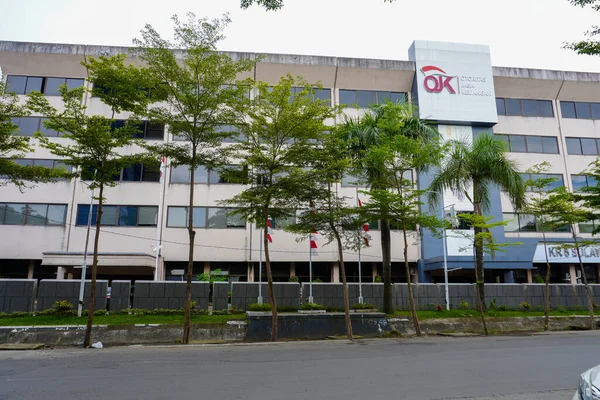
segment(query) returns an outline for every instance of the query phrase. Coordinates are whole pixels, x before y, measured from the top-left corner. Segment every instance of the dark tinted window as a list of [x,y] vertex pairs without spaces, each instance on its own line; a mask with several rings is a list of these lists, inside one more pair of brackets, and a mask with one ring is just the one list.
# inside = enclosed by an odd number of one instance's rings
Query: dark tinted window
[[28,204],[14,203],[4,203],[0,205],[0,224],[9,225],[64,225],[67,205],[47,204],[38,204],[32,203]]
[[47,78],[46,81],[44,93],[51,96],[56,96],[60,95],[59,88],[60,85],[65,84],[65,78]]
[[591,105],[592,115],[594,119],[600,119],[600,103],[591,103]]
[[552,106],[552,101],[540,100],[538,101],[539,105],[539,116],[544,117],[554,117],[553,107]]
[[543,153],[542,138],[543,137],[537,136],[526,136],[527,144],[527,152],[530,152]]
[[498,134],[494,136],[501,140],[506,144],[506,149],[507,151],[511,151],[510,149],[510,145],[509,136],[507,135],[502,134]]
[[580,155],[582,154],[581,143],[579,139],[577,138],[566,138],[567,152],[568,154],[573,155]]
[[[129,206],[125,205],[121,206],[107,205],[103,207],[103,211],[101,224],[105,226],[156,226],[156,218],[153,216],[158,212],[158,207],[154,206]],[[78,205],[76,224],[81,226],[87,224],[89,209],[89,205]],[[95,225],[97,216],[97,207],[95,204],[92,209],[92,217],[91,224]]]
[[496,98],[496,102],[497,112],[498,115],[505,115],[506,113],[504,99],[502,98]]
[[591,110],[590,103],[576,102],[575,101],[575,106],[577,118],[580,119],[590,119],[592,118],[591,114]]
[[7,91],[10,92],[18,94],[24,94],[25,92],[26,85],[27,81],[27,77],[23,76],[8,76],[7,79]]
[[340,89],[339,92],[340,98],[339,100],[340,104],[349,106],[353,106],[356,102],[356,94],[354,90],[348,90]]
[[583,155],[597,155],[598,153],[596,142],[596,139],[586,138],[581,138],[581,146]]
[[561,101],[560,103],[561,109],[561,113],[563,118],[576,118],[575,108],[575,104],[572,102],[565,102]]
[[505,99],[506,109],[506,115],[513,116],[520,116],[522,115],[521,108],[521,101],[518,99]]
[[522,104],[523,116],[529,116],[527,117],[538,116],[539,114],[539,105],[538,101],[534,100],[522,100]]
[[525,141],[525,137],[521,135],[510,135],[510,139],[511,151],[514,152],[527,152],[526,144]]
[[371,104],[375,104],[376,102],[375,96],[375,92],[371,91],[361,90],[357,90],[356,93],[356,102],[360,108],[366,108],[370,106]]
[[576,191],[581,191],[582,188],[587,186],[587,182],[586,177],[585,175],[571,175],[573,190]]
[[39,128],[41,118],[37,117],[22,117],[19,122],[19,126],[20,130],[19,135],[26,136],[32,136]]
[[557,141],[557,138],[553,137],[542,137],[543,153],[555,154],[559,153]]
[[80,87],[84,85],[84,79],[76,78],[67,78],[66,80],[66,84],[69,90],[74,89]]
[[330,104],[331,102],[331,89],[315,89],[315,97],[316,99],[328,101]]
[[122,181],[139,181],[141,180],[142,170],[142,165],[140,164],[134,164],[123,169],[122,177]]
[[39,91],[41,92],[43,88],[43,78],[39,77],[28,77],[25,92],[27,94],[32,92],[33,91]]
[[118,226],[137,226],[138,207],[136,206],[119,206],[119,211]]

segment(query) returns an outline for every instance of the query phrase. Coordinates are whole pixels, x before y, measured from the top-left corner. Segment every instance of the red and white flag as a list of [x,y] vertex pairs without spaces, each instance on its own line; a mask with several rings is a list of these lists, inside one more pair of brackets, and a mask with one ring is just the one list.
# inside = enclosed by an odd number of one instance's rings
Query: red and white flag
[[267,238],[269,242],[269,243],[273,243],[272,234],[272,220],[270,216],[268,216],[267,225]]
[[165,157],[163,156],[161,157],[160,172],[160,176],[159,181],[162,182],[164,178],[166,168]]
[[[362,228],[362,235],[361,235],[365,243],[366,247],[369,247],[369,239],[368,235],[369,229],[369,224],[367,223],[363,223]],[[362,203],[360,199],[358,199],[358,203],[359,207],[362,207]]]
[[[317,236],[315,236],[319,233],[313,228],[313,232],[310,235],[310,248],[311,254],[318,255],[318,250],[317,252],[318,247],[317,242]],[[311,214],[315,213],[313,201],[310,201],[309,204]]]

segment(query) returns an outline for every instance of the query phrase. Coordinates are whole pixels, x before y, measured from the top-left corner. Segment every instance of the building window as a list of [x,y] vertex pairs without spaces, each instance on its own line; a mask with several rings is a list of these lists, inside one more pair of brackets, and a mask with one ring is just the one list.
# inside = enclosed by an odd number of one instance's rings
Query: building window
[[0,203],[0,224],[5,225],[65,225],[67,205],[57,204],[13,203]]
[[348,107],[352,107],[367,108],[374,104],[383,104],[387,101],[390,101],[394,103],[406,101],[406,93],[402,92],[377,91],[363,90],[355,90],[339,89],[339,103]]
[[[327,101],[328,104],[331,105],[331,89],[327,88],[323,88],[321,89],[317,88],[313,88],[314,92],[314,99],[317,100]],[[296,95],[297,93],[301,93],[304,88],[302,87],[293,87],[292,90],[292,96]]]
[[561,110],[562,118],[581,119],[600,119],[600,103],[578,102],[560,101]]
[[595,229],[597,229],[600,223],[600,220],[591,220],[593,221],[588,221],[584,223],[580,223],[578,224],[580,232],[581,233],[593,233]]
[[[12,161],[19,165],[24,166],[40,166],[50,168],[64,168],[68,173],[72,172],[72,166],[62,163],[61,160],[34,159],[12,159]],[[4,175],[0,175],[0,179],[5,179],[8,177]]]
[[[215,128],[215,132],[219,133],[226,132],[231,133],[235,132],[237,134],[223,138],[222,141],[224,143],[232,143],[243,142],[246,138],[244,134],[238,131],[238,128],[232,125],[220,125]],[[185,140],[185,138],[181,139],[181,136],[175,136],[173,140]]]
[[[101,225],[106,226],[156,226],[158,218],[158,206],[152,206],[107,205],[106,205],[103,205],[103,211]],[[87,225],[90,205],[79,204],[77,212],[76,225],[81,226]],[[92,215],[91,224],[95,226],[97,215],[97,204],[92,207]]]
[[34,91],[39,91],[48,96],[60,96],[59,86],[63,84],[67,85],[68,89],[73,89],[84,85],[84,79],[78,78],[67,78],[45,77],[22,76],[10,75],[7,78],[7,91],[18,94],[28,94]]
[[[222,170],[207,170],[207,168],[203,166],[198,166],[195,171],[194,180],[195,184],[245,184],[248,178],[248,172],[247,168],[240,166],[227,166]],[[171,168],[171,175],[170,179],[171,183],[177,183],[190,184],[191,177],[189,167],[186,165],[182,165]]]
[[[158,124],[152,123],[148,121],[144,121],[137,126],[138,131],[132,137],[137,138],[149,140],[164,140],[164,136],[165,126],[162,124]],[[115,129],[124,127],[126,123],[126,120],[114,120],[111,124],[111,129]]]
[[581,192],[583,188],[588,187],[595,187],[598,185],[598,181],[594,177],[590,176],[582,175],[571,175],[572,184],[574,192]]
[[504,228],[505,232],[557,232],[561,233],[570,232],[570,226],[566,225],[557,227],[550,227],[549,224],[543,225],[534,215],[517,213],[503,213],[503,220],[508,223]]
[[513,99],[507,98],[496,98],[497,111],[498,115],[530,117],[554,117],[554,114],[552,106],[552,101],[548,100]]
[[[520,173],[524,183],[529,180],[536,181],[542,179],[547,179],[552,178],[556,180],[547,185],[543,189],[544,191],[548,191],[559,188],[564,186],[563,174],[538,174]],[[534,191],[534,187],[528,186],[526,188],[527,191]]]
[[44,124],[45,118],[35,117],[12,117],[11,120],[13,124],[17,126],[19,130],[18,130],[17,134],[21,136],[33,136],[35,132],[40,131],[44,136],[51,137],[55,137],[62,136],[62,133],[53,130],[48,128]]
[[600,139],[590,138],[582,138],[566,137],[567,153],[570,155],[593,155],[595,156],[600,154]]
[[508,151],[513,152],[543,153],[550,154],[559,154],[557,138],[555,137],[538,136],[528,135],[516,135],[496,134],[495,136],[506,143]]
[[[245,229],[245,220],[240,215],[228,215],[233,210],[229,208],[200,207],[194,207],[193,220],[193,228],[199,228],[222,229],[234,228]],[[188,213],[189,207],[173,206],[169,206],[167,214],[167,227],[183,228],[187,228],[189,215]]]

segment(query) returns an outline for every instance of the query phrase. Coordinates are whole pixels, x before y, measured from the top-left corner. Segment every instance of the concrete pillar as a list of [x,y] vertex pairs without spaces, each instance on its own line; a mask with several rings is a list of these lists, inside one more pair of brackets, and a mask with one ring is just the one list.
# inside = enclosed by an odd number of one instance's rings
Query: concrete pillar
[[248,263],[248,277],[247,275],[248,282],[255,282],[254,267],[254,263]]
[[57,274],[56,279],[59,280],[64,280],[65,278],[65,276],[66,268],[62,267],[58,266],[60,267],[57,267]]
[[74,278],[74,277],[73,273],[69,272],[68,274],[67,272],[67,279],[69,280],[73,280]]
[[203,273],[209,275],[210,277],[210,271],[211,273],[210,266],[210,262],[204,262],[203,267]]
[[527,279],[527,283],[529,284],[533,283],[533,280],[532,271],[533,270],[529,269],[527,270],[526,271]]
[[290,277],[295,276],[296,276],[295,268],[295,264],[294,262],[290,262],[289,268],[290,270]]
[[30,260],[28,268],[28,272],[27,279],[33,279],[34,274],[34,270],[35,262],[34,260]]
[[374,282],[377,275],[377,263],[373,262],[372,265],[372,282]]
[[514,274],[512,270],[510,270],[504,272],[504,283],[514,283]]
[[331,282],[334,283],[339,283],[340,281],[340,279],[339,266],[337,262],[333,262],[335,263],[332,263],[331,272]]
[[574,265],[570,265],[569,267],[570,283],[573,285],[577,284],[577,282],[576,269]]

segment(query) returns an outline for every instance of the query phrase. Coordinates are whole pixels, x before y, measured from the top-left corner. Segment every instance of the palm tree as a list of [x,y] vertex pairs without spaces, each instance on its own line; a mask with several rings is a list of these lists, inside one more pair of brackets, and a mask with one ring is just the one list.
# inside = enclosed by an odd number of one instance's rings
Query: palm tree
[[[475,214],[482,216],[489,211],[491,203],[491,190],[493,185],[499,186],[501,190],[507,194],[516,210],[521,209],[525,203],[525,187],[515,161],[510,159],[507,155],[504,142],[490,134],[482,134],[473,138],[472,143],[461,141],[452,141],[449,155],[430,185],[428,199],[431,207],[438,206],[441,201],[441,194],[445,190],[449,190],[462,197],[466,197],[473,205]],[[484,247],[482,242],[476,240],[474,244],[475,250],[475,268],[476,288],[482,313],[486,310],[484,284]],[[473,227],[476,235],[481,232],[483,228]]]
[[[372,149],[376,148],[383,138],[389,138],[400,135],[410,138],[417,138],[434,141],[439,139],[439,134],[428,122],[419,119],[416,106],[409,102],[387,103],[371,108],[361,117],[346,119],[343,131],[345,140],[352,158],[354,171],[359,174],[370,190],[391,190],[394,186],[394,177],[389,174],[383,160],[367,156]],[[393,313],[391,290],[391,242],[390,217],[385,218],[387,210],[382,208],[381,213],[384,217],[379,220],[381,238],[384,291],[384,312]]]

